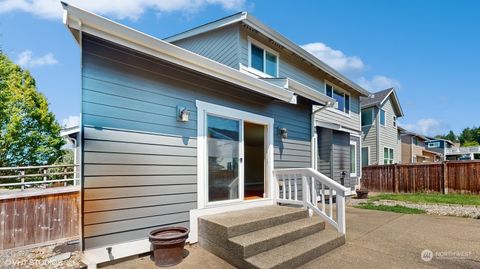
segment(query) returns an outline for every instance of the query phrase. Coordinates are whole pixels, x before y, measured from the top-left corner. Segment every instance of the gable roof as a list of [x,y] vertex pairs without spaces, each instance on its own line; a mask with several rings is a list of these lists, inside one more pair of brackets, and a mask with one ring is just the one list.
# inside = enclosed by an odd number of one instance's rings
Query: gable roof
[[247,12],[241,12],[213,21],[191,29],[163,39],[168,42],[173,42],[221,28],[237,23],[241,22],[262,34],[279,45],[285,48],[311,64],[315,66],[327,74],[335,78],[363,96],[369,96],[370,92],[366,90],[337,71],[316,57],[288,39],[273,29],[264,24]]
[[370,97],[360,97],[360,101],[362,109],[370,107],[375,106],[381,107],[388,99],[390,97],[392,97],[394,108],[396,111],[396,116],[399,117],[403,117],[404,115],[402,108],[399,101],[398,97],[394,88],[392,87],[372,94]]
[[64,10],[63,22],[69,29],[80,44],[81,42],[81,33],[84,32],[121,45],[134,50],[138,51],[165,61],[235,85],[265,95],[287,102],[296,104],[296,94],[318,103],[325,105],[334,101],[333,99],[319,92],[293,89],[279,86],[264,80],[258,79],[227,66],[165,41],[146,34],[110,20],[106,18],[62,2]]

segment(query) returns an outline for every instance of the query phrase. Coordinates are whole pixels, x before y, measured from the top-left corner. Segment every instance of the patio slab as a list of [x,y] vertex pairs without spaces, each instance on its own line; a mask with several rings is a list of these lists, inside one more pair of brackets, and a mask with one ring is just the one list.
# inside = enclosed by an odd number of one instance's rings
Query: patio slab
[[[460,268],[480,268],[480,220],[464,218],[426,215],[409,215],[387,212],[359,209],[347,207],[347,244],[332,251],[302,266],[303,269],[324,268]],[[181,264],[170,268],[223,268],[234,268],[226,262],[196,245],[187,247],[189,254]],[[107,269],[134,268],[151,269],[156,268],[148,256],[120,262],[106,267]],[[426,249],[431,250],[434,254],[432,261],[425,261],[421,259],[421,252]],[[464,257],[451,257],[458,254]]]

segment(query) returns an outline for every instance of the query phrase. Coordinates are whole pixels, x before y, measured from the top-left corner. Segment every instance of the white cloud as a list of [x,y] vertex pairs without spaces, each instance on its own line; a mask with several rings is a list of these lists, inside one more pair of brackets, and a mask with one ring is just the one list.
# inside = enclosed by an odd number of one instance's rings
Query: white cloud
[[[66,2],[95,13],[105,15],[110,15],[118,19],[123,19],[128,18],[134,20],[138,19],[147,9],[152,9],[158,12],[168,12],[179,11],[189,13],[193,13],[197,11],[201,8],[208,5],[218,5],[227,10],[235,10],[240,9],[245,5],[245,0],[153,0],[123,0],[119,1],[103,0],[72,0]],[[59,0],[5,0],[0,3],[0,13],[4,13],[14,11],[21,11],[30,13],[41,18],[52,19],[60,19],[62,16],[62,8]]]
[[53,65],[58,63],[58,61],[54,56],[52,53],[48,53],[42,56],[38,57],[34,57],[32,51],[28,50],[25,50],[19,54],[17,59],[15,62],[19,65],[25,68],[32,68],[39,67],[47,65]]
[[438,119],[432,118],[422,118],[424,119],[419,119],[416,123],[412,123],[402,124],[402,127],[408,130],[421,134],[429,136],[433,136],[446,133],[449,128],[448,124]]
[[329,65],[335,69],[341,72],[363,72],[365,68],[365,64],[363,62],[359,57],[355,56],[349,56],[345,55],[342,51],[333,49],[325,44],[320,42],[316,42],[303,45],[301,47],[313,55]]
[[400,82],[398,80],[384,76],[378,75],[370,79],[365,78],[364,76],[360,77],[357,81],[358,84],[366,89],[374,92],[382,90],[393,87],[398,88],[402,87],[401,86]]
[[67,118],[62,120],[62,126],[66,128],[77,126],[80,124],[80,117],[78,116],[70,116]]
[[365,77],[364,73],[366,72],[367,66],[361,58],[357,56],[349,56],[339,50],[334,49],[321,42],[315,42],[303,45],[301,47],[313,55],[359,84],[361,86],[370,91],[374,92],[386,89],[391,87],[400,88],[401,84],[398,80],[381,75],[376,75],[369,79]]

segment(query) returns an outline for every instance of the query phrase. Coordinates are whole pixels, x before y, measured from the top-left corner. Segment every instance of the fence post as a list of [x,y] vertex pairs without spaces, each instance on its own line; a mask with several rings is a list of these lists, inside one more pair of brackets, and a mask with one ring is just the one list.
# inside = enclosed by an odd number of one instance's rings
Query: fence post
[[449,182],[448,175],[448,169],[447,162],[445,161],[443,161],[443,180],[444,190],[444,194],[448,194],[448,186]]
[[397,193],[399,192],[399,178],[398,171],[399,173],[398,165],[396,164],[394,164],[394,192]]

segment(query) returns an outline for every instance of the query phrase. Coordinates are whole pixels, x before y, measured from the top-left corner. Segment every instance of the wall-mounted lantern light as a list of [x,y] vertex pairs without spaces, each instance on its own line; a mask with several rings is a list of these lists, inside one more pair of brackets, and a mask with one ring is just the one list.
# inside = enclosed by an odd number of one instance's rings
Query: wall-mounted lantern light
[[287,139],[288,135],[288,130],[285,128],[281,128],[279,129],[280,131],[280,135],[283,139]]
[[189,120],[189,116],[190,112],[186,107],[178,106],[177,107],[177,117],[178,121],[183,122],[188,122]]

